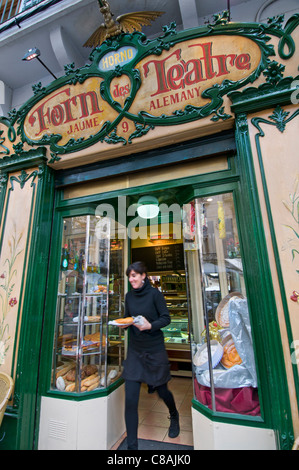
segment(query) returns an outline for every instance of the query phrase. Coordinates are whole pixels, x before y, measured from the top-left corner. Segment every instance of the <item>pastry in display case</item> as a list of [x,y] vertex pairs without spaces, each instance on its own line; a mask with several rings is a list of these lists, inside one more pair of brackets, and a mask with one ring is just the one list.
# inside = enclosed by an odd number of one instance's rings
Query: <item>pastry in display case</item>
[[110,326],[109,321],[120,317],[122,313],[124,293],[123,264],[123,252],[122,241],[117,242],[110,238],[109,220],[105,218],[104,222],[93,216],[81,216],[63,219],[63,232],[62,254],[58,286],[52,374],[52,388],[63,392],[84,393],[108,387],[112,383],[120,377],[124,350],[124,342],[123,331],[119,328]]
[[165,343],[186,344],[190,343],[189,342],[188,325],[188,320],[187,318],[182,320],[178,319],[172,319],[171,324],[166,327],[162,328],[162,330],[164,334],[164,339]]

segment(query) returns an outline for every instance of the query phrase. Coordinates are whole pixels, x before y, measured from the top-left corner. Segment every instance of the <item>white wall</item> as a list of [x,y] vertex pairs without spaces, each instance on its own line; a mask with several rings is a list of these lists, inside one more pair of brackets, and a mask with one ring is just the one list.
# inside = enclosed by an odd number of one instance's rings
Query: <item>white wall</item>
[[77,401],[50,397],[42,397],[39,432],[38,450],[109,450],[119,439],[125,431],[124,414],[124,385],[121,385],[108,396]]
[[273,430],[247,426],[237,425],[212,421],[193,408],[192,409],[192,418],[193,434],[194,450],[276,450],[275,436]]

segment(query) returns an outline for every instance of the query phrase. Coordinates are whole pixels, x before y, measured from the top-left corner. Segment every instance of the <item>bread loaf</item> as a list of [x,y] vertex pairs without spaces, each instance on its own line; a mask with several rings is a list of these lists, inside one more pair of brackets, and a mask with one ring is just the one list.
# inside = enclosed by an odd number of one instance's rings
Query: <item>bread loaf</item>
[[101,321],[101,316],[99,315],[94,315],[92,316],[88,316],[87,319],[88,317],[88,322],[97,322]]
[[224,350],[221,362],[224,367],[228,369],[234,366],[242,363],[242,360],[239,355],[233,342],[225,347],[224,345]]
[[86,378],[83,380],[82,380],[81,384],[84,384],[84,386],[86,381],[99,377],[98,376],[98,374],[96,373],[94,374],[93,374],[87,378]]
[[84,386],[87,386],[88,387],[92,385],[96,382],[99,381],[99,376],[95,376],[97,377],[86,379],[88,380],[84,381]]
[[[73,368],[66,374],[65,378],[67,381],[74,382],[76,378],[76,370],[77,369]],[[85,371],[83,370],[82,369],[81,375],[81,379],[84,379],[86,375]]]
[[[100,332],[95,332],[97,333],[89,334],[85,335],[84,338],[85,341],[95,343],[95,345],[99,345],[101,337],[100,336]],[[102,334],[102,346],[105,346],[106,341],[106,337],[105,334]],[[91,346],[87,344],[88,345],[84,346],[83,347],[84,350],[84,347],[88,349]]]
[[67,392],[71,392],[75,391],[75,383],[72,383],[68,385],[65,389]]
[[83,371],[84,371],[86,376],[88,377],[97,372],[98,370],[97,366],[95,365],[89,364],[91,365],[86,365],[83,367]]
[[58,390],[64,391],[66,386],[64,379],[61,376],[57,378],[56,382],[56,386]]
[[98,381],[100,380],[97,381],[93,384],[87,388],[87,391],[91,391],[97,388],[98,387],[100,382]]

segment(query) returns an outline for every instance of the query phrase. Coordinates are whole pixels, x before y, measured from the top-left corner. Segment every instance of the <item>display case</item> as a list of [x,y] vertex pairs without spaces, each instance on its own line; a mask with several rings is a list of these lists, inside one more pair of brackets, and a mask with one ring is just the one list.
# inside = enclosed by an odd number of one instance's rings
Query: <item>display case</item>
[[244,414],[258,416],[260,412],[257,377],[249,313],[243,271],[243,266],[239,243],[239,238],[232,192],[204,198],[197,198],[185,207],[183,224],[185,257],[188,280],[188,295],[192,328],[190,332],[195,396],[197,401],[215,411]]
[[179,344],[189,344],[188,313],[188,309],[186,289],[186,278],[184,273],[177,273],[175,274],[163,274],[161,277],[161,290],[165,298],[166,302],[171,318],[171,324],[164,328],[163,329],[166,344],[170,343]]
[[165,274],[161,276],[161,290],[165,298],[168,309],[170,313],[171,317],[186,318],[188,317],[188,309],[186,289],[186,279],[185,274],[180,273],[176,274]]
[[52,388],[62,392],[77,393],[85,393],[107,387],[120,377],[124,350],[124,340],[123,331],[119,328],[111,326],[108,322],[122,315],[124,299],[123,252],[122,241],[112,236],[108,219],[88,216],[65,218],[63,222],[62,252],[58,286],[56,314],[56,322],[53,353],[52,382]]

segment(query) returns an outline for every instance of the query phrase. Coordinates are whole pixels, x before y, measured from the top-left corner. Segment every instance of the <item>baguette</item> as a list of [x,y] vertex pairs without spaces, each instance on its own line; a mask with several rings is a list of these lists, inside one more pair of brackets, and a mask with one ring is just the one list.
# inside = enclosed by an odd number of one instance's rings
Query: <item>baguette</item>
[[91,375],[83,380],[81,381],[81,385],[84,384],[85,386],[86,381],[88,381],[98,377],[98,374],[96,373],[92,375]]
[[121,324],[119,325],[133,323],[134,320],[133,317],[127,317],[123,318],[120,318],[115,320],[116,323]]
[[75,383],[72,383],[66,387],[65,390],[69,392],[71,392],[75,391]]
[[88,387],[92,385],[96,382],[99,381],[99,376],[96,376],[95,378],[87,380],[84,382],[84,386],[87,386]]
[[94,315],[92,316],[88,316],[87,319],[88,317],[88,322],[97,322],[101,321],[101,316],[99,315]]
[[74,364],[70,364],[66,366],[59,370],[56,374],[56,379],[60,376],[62,376],[66,374],[70,369],[74,368]]
[[95,389],[99,386],[100,381],[99,380],[97,381],[93,384],[87,388],[87,391],[91,391]]

